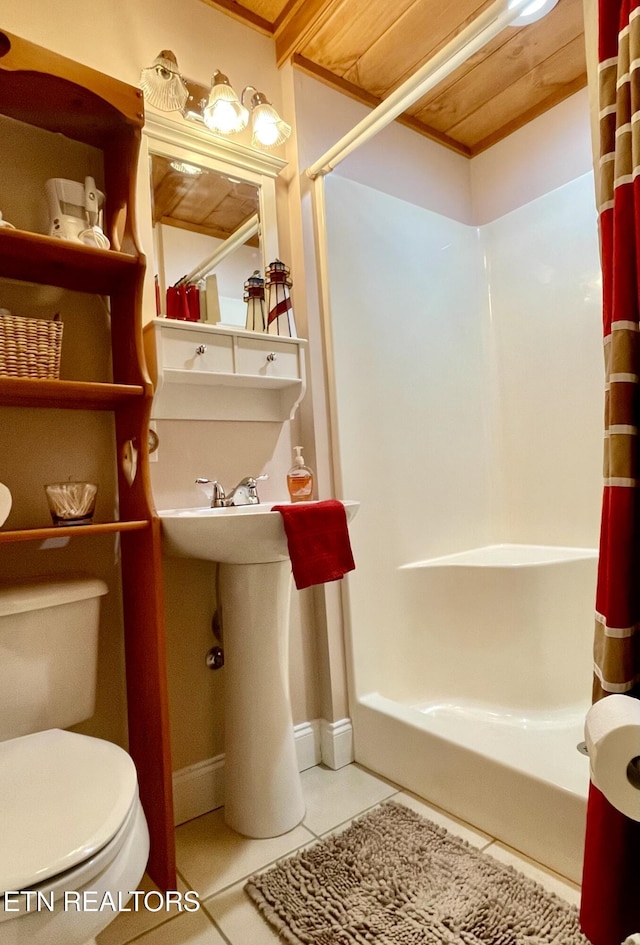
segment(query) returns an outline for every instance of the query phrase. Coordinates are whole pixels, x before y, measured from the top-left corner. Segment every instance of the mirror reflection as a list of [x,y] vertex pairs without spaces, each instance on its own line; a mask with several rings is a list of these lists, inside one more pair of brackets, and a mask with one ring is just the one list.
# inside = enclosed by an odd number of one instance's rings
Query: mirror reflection
[[[174,314],[177,304],[186,306],[179,316],[197,320],[197,311],[202,321],[245,327],[247,309],[243,297],[244,283],[254,270],[263,270],[263,261],[258,232],[259,206],[259,189],[255,184],[216,170],[157,154],[150,154],[153,230],[154,234],[158,309],[161,315]],[[178,303],[172,287],[178,285],[194,287],[180,290]]]

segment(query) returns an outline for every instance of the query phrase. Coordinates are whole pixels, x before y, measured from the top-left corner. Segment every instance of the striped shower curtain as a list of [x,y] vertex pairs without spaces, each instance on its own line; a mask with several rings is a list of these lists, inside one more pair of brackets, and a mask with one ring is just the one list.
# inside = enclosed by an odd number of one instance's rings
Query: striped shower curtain
[[[603,278],[603,316],[606,375],[604,488],[596,610],[594,654],[594,701],[613,693],[640,694],[640,450],[638,444],[640,425],[640,0],[599,0],[598,55],[600,138],[599,195],[600,230]],[[621,815],[592,784],[589,796],[580,924],[592,945],[619,945],[630,934],[640,931],[640,824]]]

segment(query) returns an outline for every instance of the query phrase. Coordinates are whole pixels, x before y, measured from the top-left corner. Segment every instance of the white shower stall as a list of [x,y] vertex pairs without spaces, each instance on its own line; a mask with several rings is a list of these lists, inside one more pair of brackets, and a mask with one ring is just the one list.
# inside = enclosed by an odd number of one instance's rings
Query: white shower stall
[[577,750],[589,698],[601,479],[603,384],[600,273],[593,177],[586,174],[482,226],[466,225],[333,173],[325,181],[334,431],[341,494],[361,500],[361,509],[350,530],[358,569],[349,577],[346,601],[350,703],[357,760],[575,880],[579,881],[589,760]]

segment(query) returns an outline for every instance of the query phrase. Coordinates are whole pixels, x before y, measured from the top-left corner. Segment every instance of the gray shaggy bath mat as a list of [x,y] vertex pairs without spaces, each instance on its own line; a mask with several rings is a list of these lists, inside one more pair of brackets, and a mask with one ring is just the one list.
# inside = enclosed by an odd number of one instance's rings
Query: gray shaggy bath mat
[[400,804],[389,802],[355,821],[345,832],[327,838],[249,879],[245,888],[268,922],[276,929],[283,941],[295,945],[492,945],[589,945],[579,930],[577,909],[510,867],[504,865]]

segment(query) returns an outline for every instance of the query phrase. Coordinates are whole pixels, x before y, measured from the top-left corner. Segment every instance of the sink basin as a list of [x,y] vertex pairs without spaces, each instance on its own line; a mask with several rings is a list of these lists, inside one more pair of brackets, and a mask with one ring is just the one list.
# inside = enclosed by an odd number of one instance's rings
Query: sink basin
[[[158,512],[162,525],[165,554],[190,557],[231,564],[254,564],[289,560],[288,546],[280,513],[272,511],[273,506],[280,503],[259,503],[261,504],[221,508],[195,508],[162,510]],[[360,504],[353,500],[344,500],[348,520],[352,519]]]

